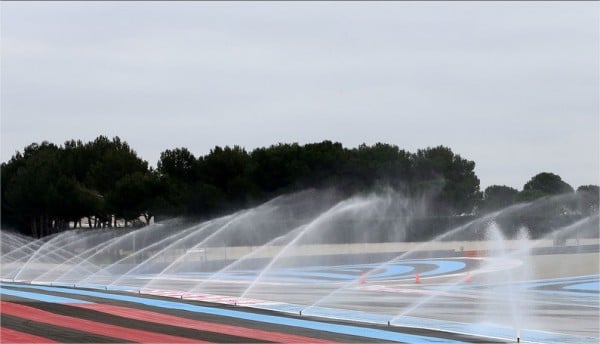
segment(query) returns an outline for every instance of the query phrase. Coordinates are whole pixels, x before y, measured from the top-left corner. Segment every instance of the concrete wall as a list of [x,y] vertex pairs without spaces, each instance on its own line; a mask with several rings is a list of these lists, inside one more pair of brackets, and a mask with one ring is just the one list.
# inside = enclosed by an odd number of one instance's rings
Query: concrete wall
[[[378,243],[343,244],[304,245],[288,247],[282,255],[287,256],[340,255],[344,254],[377,253],[406,252],[413,250],[452,250],[456,252],[465,251],[476,251],[495,250],[499,248],[496,242],[490,241],[450,241],[446,242]],[[188,259],[195,260],[239,259],[246,256],[254,258],[266,258],[276,256],[286,246],[267,246],[263,247],[247,246],[239,246],[237,247],[211,247],[200,251],[188,252]],[[568,240],[565,246],[600,244],[600,239],[580,239],[578,243],[573,239]],[[518,249],[523,247],[523,243],[516,240],[506,240],[503,245],[504,249]],[[553,240],[539,240],[531,243],[534,248],[555,246]]]

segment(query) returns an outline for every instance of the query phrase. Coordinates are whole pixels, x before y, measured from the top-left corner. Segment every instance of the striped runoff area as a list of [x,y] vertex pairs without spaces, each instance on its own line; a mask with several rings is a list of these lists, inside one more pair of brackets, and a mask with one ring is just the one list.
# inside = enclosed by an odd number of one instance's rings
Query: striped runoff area
[[138,295],[134,296],[120,293],[23,284],[2,283],[0,288],[2,321],[2,342],[145,342],[150,343],[257,342],[310,343],[341,342],[355,342],[456,343],[482,341],[467,335],[456,335],[442,332],[363,325],[350,325],[346,323],[280,315],[276,315],[271,312],[205,304],[193,301],[177,300],[168,300],[161,297]]
[[[280,342],[285,343],[370,342],[444,343],[505,341],[513,336],[513,330],[479,325],[410,317],[404,316],[386,324],[388,317],[364,312],[313,307],[309,310],[289,304],[206,294],[192,294],[157,289],[140,291],[136,295],[128,291],[80,289],[66,287],[15,283],[0,283],[2,325],[0,334],[3,343],[104,342],[200,343],[205,342]],[[524,289],[572,295],[579,297],[591,297],[597,300],[599,280],[597,275],[562,279],[531,281],[517,286]],[[597,343],[597,338],[524,330],[528,341],[548,343]],[[388,293],[408,293],[412,290],[397,286],[361,285],[356,288]],[[470,283],[444,290],[444,295],[464,297],[459,290],[478,286]],[[434,289],[416,289],[421,293],[432,293]],[[361,319],[361,324],[344,322]]]

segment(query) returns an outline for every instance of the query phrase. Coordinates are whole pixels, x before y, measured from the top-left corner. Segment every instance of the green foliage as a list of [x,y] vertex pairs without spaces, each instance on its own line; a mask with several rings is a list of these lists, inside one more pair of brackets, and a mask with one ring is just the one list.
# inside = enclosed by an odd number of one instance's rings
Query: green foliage
[[586,215],[589,215],[593,213],[597,213],[599,210],[599,205],[600,191],[599,186],[595,185],[584,185],[579,187],[578,187],[576,192],[578,201],[578,208],[580,212]]
[[519,192],[516,198],[518,202],[530,202],[543,197],[548,196],[547,194],[540,190],[532,189],[534,190],[523,190]]
[[437,211],[448,213],[456,211],[468,211],[478,193],[479,182],[473,173],[474,163],[463,159],[445,147],[429,148],[414,154],[401,150],[396,146],[380,143],[370,146],[364,144],[355,149],[346,149],[338,142],[326,141],[303,145],[282,143],[265,148],[258,148],[249,153],[239,146],[216,147],[205,156],[195,157],[186,147],[167,150],[162,153],[155,172],[124,142],[117,137],[109,139],[103,135],[90,142],[70,140],[61,147],[46,143],[28,145],[22,154],[18,152],[8,163],[2,164],[2,201],[3,223],[18,227],[27,234],[40,235],[63,229],[85,217],[95,220],[93,226],[114,226],[117,218],[132,221],[144,215],[147,223],[154,215],[167,216],[182,215],[204,217],[253,205],[278,195],[303,189],[335,187],[348,194],[365,191],[382,185],[417,193],[429,192],[437,188]]
[[107,199],[111,207],[111,212],[117,216],[126,220],[131,221],[136,219],[141,215],[145,216],[147,223],[157,209],[159,209],[161,200],[160,197],[163,193],[163,186],[160,182],[158,175],[149,171],[143,172],[136,171],[134,173],[125,175],[117,181],[114,188],[108,195]]
[[519,191],[513,188],[503,185],[493,185],[488,187],[484,190],[483,197],[481,204],[479,209],[481,213],[485,213],[501,209],[509,206],[516,203]]
[[[238,146],[216,147],[204,156],[197,157],[184,147],[162,151],[155,172],[119,137],[111,139],[101,136],[90,142],[70,140],[61,147],[45,142],[28,146],[1,166],[2,224],[16,228],[25,234],[40,236],[67,229],[87,217],[91,226],[116,226],[118,219],[131,222],[143,217],[148,224],[155,215],[163,217],[180,215],[204,218],[254,205],[279,195],[308,188],[336,188],[343,193],[350,194],[370,191],[374,188],[391,187],[413,197],[428,196],[431,216],[450,219],[460,214],[471,213],[477,204],[482,212],[498,209],[518,201],[531,200],[548,195],[572,191],[559,177],[550,173],[541,173],[530,180],[521,192],[506,186],[490,186],[481,194],[478,179],[474,172],[475,163],[453,153],[450,148],[442,146],[424,149],[411,153],[389,144],[362,145],[351,149],[344,148],[339,142],[326,141],[304,145],[281,143],[249,152]],[[598,211],[598,186],[582,186],[577,191],[580,212]]]
[[139,158],[135,152],[129,147],[127,143],[123,142],[116,136],[111,142],[105,137],[101,136],[90,144],[88,148],[93,159],[90,163],[86,177],[87,184],[104,194],[114,189],[117,181],[129,174],[137,172],[141,173],[148,170],[148,164]]
[[434,212],[438,215],[444,215],[460,213],[470,213],[481,196],[479,189],[479,180],[474,172],[475,163],[462,158],[460,155],[456,155],[447,147],[440,146],[417,151],[413,156],[412,184],[415,191],[421,193],[425,192],[433,194],[432,207]]
[[357,149],[353,149],[350,153],[350,159],[346,171],[356,183],[355,187],[359,189],[372,187],[379,182],[384,182],[398,189],[405,189],[410,178],[411,174],[411,154],[395,146],[381,143],[378,143],[373,146],[368,146],[364,144],[360,145]]
[[206,156],[199,161],[199,168],[200,180],[215,187],[223,192],[226,202],[225,206],[237,208],[245,205],[245,201],[252,195],[254,187],[248,176],[251,162],[249,154],[242,148],[238,146],[221,148],[217,146]]
[[8,180],[3,195],[3,208],[5,202],[9,211],[18,224],[22,226],[31,226],[31,233],[36,236],[47,235],[53,232],[48,225],[48,218],[61,208],[61,196],[59,192],[60,182],[65,183],[60,178],[60,152],[57,146],[43,141],[41,145],[33,144],[25,148],[23,155],[15,156],[12,162],[18,165],[13,175],[2,176]]
[[572,187],[568,184],[562,181],[561,177],[555,174],[546,172],[542,172],[533,177],[524,185],[523,190],[524,192],[528,192],[526,197],[530,197],[536,195],[555,195],[572,192],[574,191]]
[[196,179],[197,167],[197,161],[194,155],[186,148],[178,148],[173,150],[167,150],[161,153],[160,158],[157,164],[157,169],[160,174],[181,182],[187,183],[191,183]]
[[185,197],[183,200],[182,209],[184,209],[184,213],[189,216],[209,216],[220,212],[226,199],[224,193],[218,188],[212,185],[200,182],[196,182],[188,187],[189,192],[185,193]]
[[264,148],[256,148],[250,155],[252,163],[249,172],[249,176],[254,182],[263,197],[267,197],[274,194],[296,188],[302,187],[302,183],[307,181],[310,170],[303,157],[303,149],[297,143],[291,144],[280,144]]
[[[78,222],[84,217],[100,219],[95,225],[107,225],[117,209],[125,213],[138,212],[136,216],[142,215],[134,202],[124,205],[120,197],[109,197],[123,189],[123,184],[117,184],[127,176],[137,173],[141,174],[148,173],[148,164],[137,157],[136,153],[124,142],[117,137],[111,140],[100,135],[95,141],[85,144],[80,141],[67,141],[63,148],[46,142],[28,145],[22,154],[18,153],[7,163],[2,164],[2,224],[15,227],[24,233],[34,236],[42,236],[69,228],[69,222]],[[126,197],[134,200],[150,196],[145,187],[131,190]]]
[[335,143],[327,140],[320,143],[307,144],[303,147],[302,158],[307,167],[308,173],[302,179],[303,184],[319,187],[324,187],[333,185],[339,180],[344,162],[345,151],[340,143]]

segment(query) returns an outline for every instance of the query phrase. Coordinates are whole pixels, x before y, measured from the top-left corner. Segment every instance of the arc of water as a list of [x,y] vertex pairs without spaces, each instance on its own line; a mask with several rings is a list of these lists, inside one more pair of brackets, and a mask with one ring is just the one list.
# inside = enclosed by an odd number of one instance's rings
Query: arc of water
[[[95,267],[99,267],[92,263],[87,261],[87,258],[98,250],[102,249],[106,246],[111,244],[112,240],[109,240],[96,246],[91,247],[71,258],[49,270],[36,278],[34,281],[44,281],[56,271],[60,269],[63,266],[75,262],[79,262],[75,264],[78,266],[82,264],[89,264]],[[69,271],[67,271],[56,277],[51,282],[56,282]],[[87,272],[92,272],[95,270],[91,269],[84,268]],[[110,238],[113,240],[116,238]]]
[[0,260],[1,264],[1,272],[2,278],[10,279],[15,277],[14,276],[22,267],[24,262],[32,256],[41,246],[43,242],[36,241],[37,248],[32,244],[22,248],[16,252],[14,252],[18,250],[15,250],[9,253],[10,257],[3,256]]
[[[444,295],[444,292],[451,290],[457,285],[462,282],[464,278],[461,278],[448,285],[446,285],[441,289],[439,293],[433,293],[429,294],[415,302],[408,307],[404,309],[401,313],[393,317],[390,321],[390,323],[394,323],[398,319],[406,315],[411,313],[423,305],[440,296],[440,295]],[[495,238],[496,241],[501,239]],[[504,240],[503,238],[500,240]]]
[[[53,256],[58,258],[56,260],[57,262],[55,266],[56,267],[63,264],[62,262],[75,258],[78,256],[74,256],[69,252],[61,248],[56,248],[61,251],[65,251],[69,254],[58,254],[55,252],[50,253],[43,256],[42,259],[49,258],[49,256]],[[87,264],[93,267],[98,267],[97,265],[93,264]],[[86,268],[85,269],[86,272],[90,272],[93,270]],[[40,277],[39,276],[35,276],[37,277],[32,278],[32,280],[36,280]],[[40,259],[37,260],[40,261]],[[62,263],[57,263],[60,262]]]
[[[13,279],[17,280],[21,274],[35,258],[40,256],[42,250],[47,248],[50,245],[59,250],[64,250],[61,245],[54,245],[54,241],[58,241],[59,239],[63,239],[64,236],[72,236],[72,232],[63,232],[63,235],[58,235],[47,241],[43,244],[40,247],[32,256],[30,256],[17,272]],[[53,251],[49,252],[57,253]]]
[[[94,254],[88,257],[84,260],[73,267],[71,270],[67,271],[58,277],[57,279],[63,279],[74,271],[81,268],[82,264],[86,266],[90,265],[90,259],[91,259],[105,252],[105,250],[110,249],[114,245],[119,243],[125,239],[135,235],[138,231],[143,230],[148,230],[148,226],[147,228],[138,229],[127,232],[125,235],[117,236],[109,240],[108,246],[103,243],[96,246],[96,247],[100,246],[103,248],[95,250]],[[160,229],[160,227],[153,225],[150,229]],[[91,264],[98,268],[95,271],[99,271],[102,267]],[[94,271],[91,271],[85,267],[86,272],[93,273]],[[76,282],[79,283],[79,280]]]
[[[67,250],[69,247],[73,247],[86,240],[91,236],[98,234],[94,232],[88,232],[90,233],[85,233],[82,237],[76,240],[69,240],[71,239],[66,237],[64,245],[61,241],[60,246],[58,244],[50,244],[54,247],[50,248],[43,248],[46,252],[44,254],[42,248],[40,248],[36,251],[37,257],[36,261],[48,260],[52,257],[56,256],[58,257],[57,262],[69,261],[77,258],[77,255],[73,255],[73,253]],[[56,265],[52,270],[63,264],[62,263]],[[39,275],[32,279],[35,280],[39,279]],[[66,254],[60,254],[64,252]],[[30,257],[31,259],[34,257]]]
[[31,238],[28,238],[20,234],[0,230],[0,240],[2,251],[2,255],[8,252],[4,251],[5,247],[11,251],[15,248],[19,248],[31,242]]
[[277,244],[281,241],[285,240],[289,236],[293,235],[307,226],[305,224],[296,227],[289,232],[285,234],[275,238],[265,244],[259,248],[252,251],[248,253],[217,271],[207,278],[191,288],[186,291],[187,293],[196,292],[202,289],[202,285],[206,284],[223,276],[225,272],[234,269],[245,261],[253,258],[259,255],[270,247],[270,245]]
[[[116,239],[113,237],[118,236],[116,232],[103,229],[96,229],[98,230],[87,231],[82,234],[81,237],[76,240],[72,240],[64,244],[61,248],[63,250],[67,250],[70,248],[76,247],[82,243],[87,244],[87,240],[91,238],[101,238],[104,236],[114,236],[110,239]],[[69,251],[70,257],[63,257],[60,264],[57,264],[51,269],[39,276],[38,276],[32,280],[40,280],[63,266],[68,263],[79,260],[80,264],[84,259],[80,257],[84,256],[90,252],[93,252],[107,243],[101,243],[100,245],[94,246],[78,254],[73,255],[73,253]],[[87,264],[91,266],[91,268],[84,267],[84,272],[91,272],[95,268],[99,267],[91,262]],[[44,259],[44,255],[41,259]],[[53,283],[56,279],[52,281]]]
[[[502,255],[507,257],[514,256],[518,257],[529,254],[532,248],[538,246],[542,241],[558,232],[571,231],[577,228],[599,215],[592,215],[557,229],[547,234],[543,237],[537,240],[530,240],[525,230],[521,229],[519,233],[519,240],[524,243],[518,249],[511,252],[504,247],[504,242],[506,239],[498,230],[490,232],[495,236],[490,239],[495,242],[499,242],[502,246],[500,250]],[[495,292],[477,291],[480,298],[489,298],[496,301],[500,298],[508,300],[514,329],[518,338],[524,319],[523,312],[527,312],[527,307],[522,307],[523,297],[515,295],[513,284],[514,280],[513,275],[508,273],[503,284],[508,288],[508,294],[503,293],[499,295]],[[401,313],[391,319],[391,323],[417,309],[422,305],[427,303],[443,294],[444,293],[432,293],[407,308]],[[459,280],[445,287],[451,289],[463,280]],[[529,268],[525,265],[524,269]]]
[[[297,226],[293,228],[287,233],[273,239],[268,242],[237,259],[231,263],[220,269],[203,280],[202,280],[197,284],[186,290],[186,294],[187,293],[195,292],[202,289],[202,286],[224,275],[226,271],[230,271],[240,265],[245,261],[259,255],[270,247],[274,244],[284,241],[287,237],[292,235],[306,226],[306,224],[302,224],[304,225]],[[272,201],[268,203],[276,203]]]
[[[58,265],[49,271],[38,277],[37,280],[41,280],[45,278],[61,268],[62,266],[73,262],[78,261],[71,269],[61,273],[59,276],[54,278],[53,282],[59,281],[77,269],[78,276],[82,271],[82,276],[89,276],[95,274],[104,268],[93,263],[91,260],[95,255],[101,253],[111,245],[116,244],[122,237],[120,231],[112,229],[107,230],[103,229],[99,229],[92,232],[87,233],[80,241],[86,240],[90,237],[100,240],[104,240],[102,236],[108,236],[109,238],[104,242],[88,248],[84,251],[66,261],[62,264]],[[138,233],[136,230],[126,232],[129,234],[134,235]],[[151,228],[160,229],[161,224],[156,224]],[[78,242],[70,244],[74,245]],[[80,279],[77,283],[81,283]]]
[[[486,215],[482,218],[476,219],[446,232],[431,241],[439,241],[458,233],[466,229],[475,224],[488,222],[504,212],[509,211],[516,211],[529,205],[529,203],[520,203]],[[345,289],[357,284],[359,277],[344,284],[321,298],[312,304],[303,309],[302,312],[305,313],[313,307],[316,307]],[[417,245],[412,249],[397,256],[387,261],[380,264],[378,268],[385,268],[390,265],[402,260],[409,256],[414,252],[420,250],[430,244],[429,242],[424,242]],[[366,273],[364,277],[368,277],[374,269]]]
[[[230,220],[228,221],[214,232],[198,243],[193,246],[188,252],[196,249],[207,242],[214,237],[219,234],[224,230],[228,228],[236,222],[242,220],[256,211],[255,209],[244,210],[241,214],[233,215],[229,216]],[[178,257],[172,262],[169,264],[156,275],[155,278],[149,281],[143,285],[142,289],[146,289],[167,272],[176,264],[180,262],[187,257],[188,253],[186,252]]]
[[[12,257],[17,254],[26,249],[34,252],[42,246],[46,242],[62,234],[64,235],[64,231],[63,233],[59,233],[49,236],[41,238],[31,241],[25,246],[16,248],[2,255],[2,260],[4,263],[7,259]],[[18,258],[13,259],[18,261]]]
[[247,210],[228,216],[229,220],[214,232],[203,240],[193,246],[184,254],[180,256],[159,272],[156,277],[145,284],[142,288],[147,288],[161,278],[165,273],[169,271],[177,264],[186,258],[190,251],[194,251],[211,240],[218,235],[219,235],[225,230],[229,228],[238,221],[240,221],[246,217],[250,216],[255,213],[259,213],[261,211],[267,211],[277,209],[280,202],[288,200],[284,196],[280,196],[267,202],[254,209]]
[[328,210],[322,215],[308,223],[304,229],[300,231],[298,235],[281,249],[270,261],[269,263],[259,274],[242,294],[239,298],[245,298],[246,296],[263,277],[286,251],[290,247],[297,243],[301,238],[312,230],[319,227],[318,226],[321,222],[329,216],[337,212],[342,212],[347,211],[365,206],[369,204],[369,199],[357,199],[361,201],[353,205],[352,200],[348,200],[340,202]]
[[19,252],[22,256],[27,257],[35,252],[40,245],[41,247],[41,243],[35,243],[39,245],[38,246],[37,248],[33,248],[34,244],[31,244],[24,246],[17,250],[14,250],[10,252],[3,255],[1,259],[2,263],[7,263],[11,262],[16,261],[24,257],[18,257],[20,256],[15,257]]
[[[174,242],[166,246],[148,258],[139,265],[135,266],[123,273],[116,279],[107,285],[115,285],[124,278],[124,277],[141,268],[148,262],[164,253],[179,241],[187,239],[194,235],[197,235],[198,230],[202,231],[210,226],[211,222],[208,222],[193,226],[182,231],[174,238],[170,236],[163,239],[153,244],[146,247],[130,256],[125,257],[106,267],[102,270],[107,271],[112,267],[120,263],[136,254],[141,254],[148,250],[163,244],[168,240],[174,240]],[[84,283],[91,279],[94,276],[90,276],[81,282]]]

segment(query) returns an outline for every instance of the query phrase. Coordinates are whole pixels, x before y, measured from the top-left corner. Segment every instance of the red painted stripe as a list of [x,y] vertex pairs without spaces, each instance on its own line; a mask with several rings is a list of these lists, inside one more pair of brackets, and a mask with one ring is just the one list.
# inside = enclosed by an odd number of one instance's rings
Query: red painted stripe
[[81,303],[83,304],[72,304],[70,306],[88,309],[132,319],[181,327],[217,333],[220,333],[265,341],[271,341],[283,343],[333,343],[333,342],[325,340],[302,336],[242,327],[216,323],[189,319],[155,312],[105,304]]
[[180,337],[134,329],[76,318],[74,317],[60,315],[23,305],[4,301],[0,301],[0,308],[2,313],[19,317],[25,319],[86,332],[126,340],[126,341],[160,343],[206,343],[208,342],[182,337]]
[[41,343],[39,344],[46,343],[58,343],[58,342],[42,337],[18,331],[3,327],[0,327],[0,342],[3,343]]

